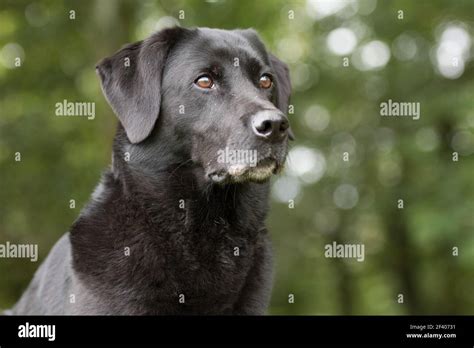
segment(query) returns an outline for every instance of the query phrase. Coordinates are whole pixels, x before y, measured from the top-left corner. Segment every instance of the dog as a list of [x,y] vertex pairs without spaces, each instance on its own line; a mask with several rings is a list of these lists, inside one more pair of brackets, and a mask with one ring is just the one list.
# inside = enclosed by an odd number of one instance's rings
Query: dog
[[[272,252],[265,221],[268,212],[269,178],[282,170],[288,151],[288,144],[293,138],[287,115],[291,86],[287,65],[268,52],[254,29],[232,30],[175,27],[162,30],[142,41],[127,45],[113,55],[100,61],[96,68],[105,97],[119,120],[113,146],[112,165],[104,173],[90,200],[70,229],[56,244],[37,271],[31,283],[12,310],[12,314],[31,315],[221,315],[260,315],[266,313],[272,290]],[[241,153],[254,154],[239,160]]]

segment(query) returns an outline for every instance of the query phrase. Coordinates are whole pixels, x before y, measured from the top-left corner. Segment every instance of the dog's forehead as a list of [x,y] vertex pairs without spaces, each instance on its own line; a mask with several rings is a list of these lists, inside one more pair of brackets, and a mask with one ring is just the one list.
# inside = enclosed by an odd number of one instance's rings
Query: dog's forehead
[[202,41],[215,43],[215,45],[241,45],[247,43],[248,41],[239,31],[219,29],[207,28],[200,28],[196,30],[197,39]]
[[236,30],[228,30],[204,28],[199,28],[194,33],[187,41],[178,47],[179,55],[183,58],[189,58],[195,62],[199,60],[204,62],[212,59],[227,60],[233,63],[235,58],[243,59],[248,58],[259,61],[263,64],[269,64],[268,55],[263,45],[255,34],[255,37],[244,35],[244,31]]

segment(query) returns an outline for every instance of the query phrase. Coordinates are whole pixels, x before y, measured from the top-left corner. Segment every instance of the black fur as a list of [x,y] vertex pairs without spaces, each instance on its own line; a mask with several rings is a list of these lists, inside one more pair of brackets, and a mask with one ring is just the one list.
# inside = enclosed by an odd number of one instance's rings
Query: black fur
[[[127,46],[111,57],[104,59],[97,67],[105,95],[120,120],[114,143],[112,167],[104,174],[99,188],[70,230],[73,280],[70,292],[78,292],[80,307],[69,312],[87,314],[264,314],[270,298],[272,274],[271,249],[265,224],[268,208],[269,176],[249,175],[237,180],[227,173],[227,165],[216,162],[216,152],[225,147],[258,150],[259,164],[269,159],[275,162],[275,173],[282,167],[287,151],[289,135],[280,141],[265,141],[254,136],[251,130],[252,116],[263,110],[280,115],[286,111],[291,86],[286,65],[268,53],[254,31],[174,28],[162,31],[141,42]],[[201,90],[192,83],[204,71],[212,75],[219,87],[214,90]],[[274,75],[274,87],[269,90],[258,89],[258,78],[264,72]],[[130,58],[130,66],[123,65],[125,58]],[[235,57],[239,58],[239,67],[234,67]]]

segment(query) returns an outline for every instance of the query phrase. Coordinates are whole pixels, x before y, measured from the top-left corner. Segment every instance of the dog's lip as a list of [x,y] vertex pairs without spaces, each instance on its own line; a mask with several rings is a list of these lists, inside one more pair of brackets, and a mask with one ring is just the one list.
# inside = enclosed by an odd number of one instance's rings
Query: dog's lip
[[226,170],[222,169],[220,170],[214,171],[208,174],[208,178],[212,181],[216,183],[221,183],[225,182],[228,178],[229,177],[229,173]]
[[216,170],[213,171],[208,174],[208,178],[212,181],[216,183],[223,183],[227,181],[233,181],[237,182],[246,181],[246,177],[250,176],[252,173],[252,171],[256,171],[264,169],[271,171],[272,174],[276,174],[281,171],[282,166],[278,160],[271,156],[259,160],[255,166],[251,166],[247,164],[234,164],[229,166],[229,167]]
[[255,167],[255,168],[259,167],[272,166],[278,166],[278,161],[273,157],[272,156],[264,158],[257,162],[257,164]]

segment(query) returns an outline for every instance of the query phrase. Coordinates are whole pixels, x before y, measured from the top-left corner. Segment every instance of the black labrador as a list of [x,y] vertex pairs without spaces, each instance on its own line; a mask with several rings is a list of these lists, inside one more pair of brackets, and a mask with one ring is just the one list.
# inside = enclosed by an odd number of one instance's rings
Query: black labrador
[[171,28],[160,31],[143,41],[128,45],[110,57],[104,59],[96,66],[104,94],[120,121],[114,142],[111,168],[105,172],[91,199],[71,228],[56,244],[19,301],[12,310],[12,314],[50,314],[139,315],[172,314],[262,314],[266,312],[272,288],[272,254],[265,223],[268,208],[269,178],[282,169],[288,149],[288,140],[292,138],[286,113],[291,89],[287,66],[267,51],[254,30],[232,30]]

